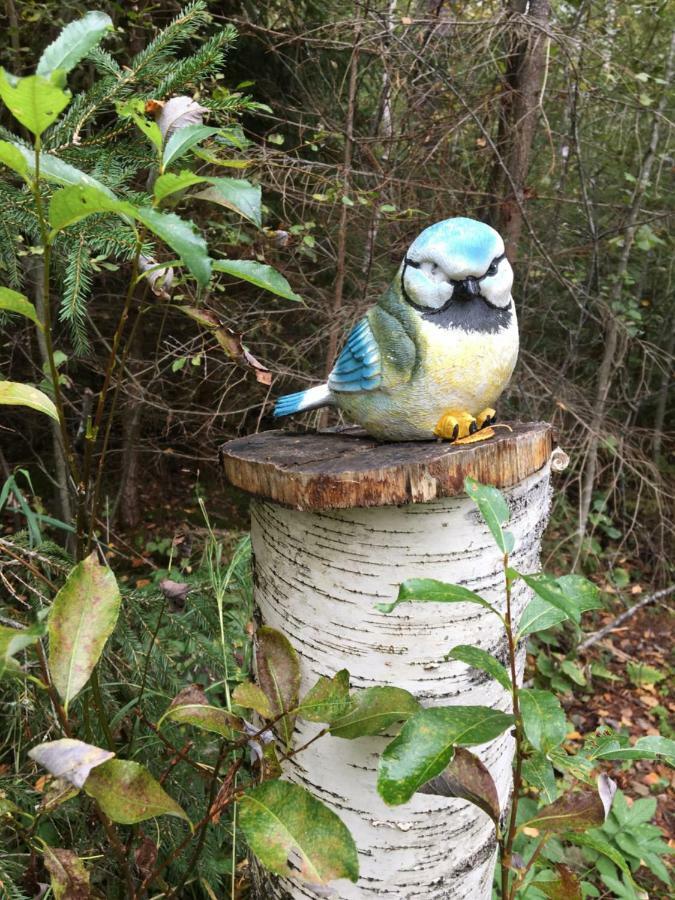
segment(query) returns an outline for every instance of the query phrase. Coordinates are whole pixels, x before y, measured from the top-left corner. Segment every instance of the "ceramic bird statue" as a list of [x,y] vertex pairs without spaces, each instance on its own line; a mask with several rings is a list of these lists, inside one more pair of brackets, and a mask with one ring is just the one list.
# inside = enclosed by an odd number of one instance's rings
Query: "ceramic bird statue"
[[335,406],[374,437],[384,441],[424,440],[438,438],[455,441],[495,422],[494,405],[508,384],[516,363],[519,343],[516,313],[511,291],[514,276],[500,236],[493,228],[475,220],[459,217],[441,221],[425,229],[412,243],[390,287],[352,330],[325,384],[279,398],[273,411],[276,418],[326,406]]

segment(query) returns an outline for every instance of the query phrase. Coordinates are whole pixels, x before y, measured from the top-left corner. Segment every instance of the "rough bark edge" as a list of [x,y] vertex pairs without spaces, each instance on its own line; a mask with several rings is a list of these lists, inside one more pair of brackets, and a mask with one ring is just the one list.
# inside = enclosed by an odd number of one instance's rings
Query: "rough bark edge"
[[[466,474],[500,488],[513,486],[541,469],[549,460],[552,450],[552,428],[546,423],[514,424],[512,432],[505,432],[484,443],[456,446],[432,442],[379,444],[371,439],[350,434],[294,434],[281,431],[268,432],[229,442],[221,447],[220,458],[226,479],[235,486],[249,493],[301,511],[425,503],[438,499],[462,494]],[[292,460],[294,447],[300,458],[310,449],[306,462]],[[340,456],[346,457],[344,466],[340,465]]]

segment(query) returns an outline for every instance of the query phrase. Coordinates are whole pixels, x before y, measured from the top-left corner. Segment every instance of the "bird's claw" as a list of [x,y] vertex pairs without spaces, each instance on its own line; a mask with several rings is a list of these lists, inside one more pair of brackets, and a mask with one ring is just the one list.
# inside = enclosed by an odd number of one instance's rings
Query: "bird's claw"
[[478,431],[491,425],[496,419],[495,409],[487,408],[475,417],[466,412],[447,413],[441,416],[434,429],[434,434],[439,438],[453,442],[474,434]]

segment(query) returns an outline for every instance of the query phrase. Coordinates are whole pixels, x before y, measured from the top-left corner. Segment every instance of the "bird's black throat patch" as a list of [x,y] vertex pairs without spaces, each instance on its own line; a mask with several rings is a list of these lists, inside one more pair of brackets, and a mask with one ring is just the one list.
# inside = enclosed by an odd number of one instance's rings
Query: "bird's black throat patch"
[[512,304],[505,308],[496,307],[486,302],[481,296],[468,300],[450,301],[438,310],[433,310],[416,307],[424,321],[428,321],[442,328],[458,328],[468,332],[495,333],[509,326],[512,318]]

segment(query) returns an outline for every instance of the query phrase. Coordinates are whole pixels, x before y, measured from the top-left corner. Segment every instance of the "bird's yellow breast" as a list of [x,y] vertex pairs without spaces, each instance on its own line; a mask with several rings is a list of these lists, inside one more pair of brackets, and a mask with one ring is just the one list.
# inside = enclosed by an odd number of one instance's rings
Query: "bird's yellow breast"
[[422,364],[420,375],[422,382],[426,384],[431,406],[446,404],[450,407],[463,410],[475,415],[487,406],[493,405],[507,385],[515,366],[518,350],[518,333],[514,315],[509,327],[493,332],[467,332],[461,329],[440,328],[427,321],[422,323],[420,336]]

